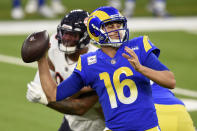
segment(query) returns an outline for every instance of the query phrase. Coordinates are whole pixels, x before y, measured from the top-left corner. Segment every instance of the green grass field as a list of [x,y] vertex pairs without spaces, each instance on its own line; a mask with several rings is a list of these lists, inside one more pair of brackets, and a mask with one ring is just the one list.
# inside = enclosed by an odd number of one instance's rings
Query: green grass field
[[[53,131],[57,130],[62,120],[63,115],[51,109],[47,108],[42,105],[28,102],[25,97],[27,88],[26,84],[32,80],[35,74],[36,70],[35,68],[26,67],[8,63],[0,62],[0,80],[1,84],[0,89],[0,131]],[[196,51],[197,47],[196,40],[197,42],[197,32],[192,33],[181,31],[171,31],[169,32],[139,32],[131,33],[131,37],[135,37],[141,35],[148,35],[150,39],[155,45],[161,49],[161,53],[160,57],[161,61],[165,64],[174,72],[177,82],[177,86],[181,88],[197,91],[196,85],[197,85],[196,77],[197,71],[197,55]],[[17,57],[20,58],[20,49],[23,41],[28,35],[10,35],[8,36],[4,35],[0,35],[0,54]],[[170,13],[175,16],[197,16],[197,0],[167,0],[167,8]],[[78,8],[84,9],[90,12],[99,6],[103,6],[107,4],[107,0],[62,0],[63,4],[67,7],[67,11]],[[0,0],[0,22],[7,20],[12,20],[10,16],[11,6],[11,0]],[[152,14],[146,10],[146,6],[149,0],[136,0],[137,2],[136,8],[134,16],[136,17],[145,16],[152,16]],[[37,14],[30,15],[26,15],[25,20],[29,20],[46,19]],[[197,127],[197,111],[189,112],[193,120],[195,126]],[[176,94],[179,98],[191,98],[197,100],[197,99],[189,96],[184,96]],[[22,0],[23,8],[28,0]],[[60,19],[63,14],[55,18]]]
[[[26,88],[26,84],[33,79],[36,69],[7,63],[0,62],[0,79],[1,83],[0,102],[0,131],[13,131],[11,130],[19,131],[52,131],[57,130],[61,122],[63,115],[55,111],[45,107],[43,105],[31,103],[28,102],[25,97],[27,86]],[[141,32],[131,33],[131,36],[134,37],[146,34],[155,45],[161,49],[161,61],[169,67],[175,74],[177,82],[177,86],[186,89],[197,91],[196,87],[193,85],[197,85],[196,77],[195,76],[197,73],[196,66],[197,68],[197,63],[196,61],[197,55],[196,51],[197,47],[196,40],[197,42],[197,35],[181,31],[175,31],[171,32]],[[23,41],[27,35],[20,35],[16,36],[0,36],[0,54],[11,56],[20,57],[20,49]],[[194,112],[190,112],[192,118],[197,128],[197,111],[192,111]],[[182,98],[180,95],[177,97]]]
[[[197,4],[197,0],[167,0],[167,10],[174,16],[192,16],[197,15],[197,10],[196,6]],[[89,0],[62,0],[64,6],[65,5],[67,7],[67,11],[78,8],[84,9],[90,12],[99,7],[100,6],[102,6],[107,5],[107,1],[109,0],[93,0],[95,1]],[[1,0],[0,3],[0,20],[11,20],[10,13],[12,5],[11,0]],[[146,10],[146,5],[148,4],[148,0],[136,0],[136,7],[134,16],[152,16],[152,14]],[[37,14],[33,14],[29,15],[27,14],[25,18],[26,19],[45,19]],[[27,0],[22,0],[22,5],[24,9]],[[63,15],[61,15],[56,18],[59,18]],[[48,4],[50,4],[50,0],[48,2]],[[122,4],[124,1],[125,0],[122,0]]]

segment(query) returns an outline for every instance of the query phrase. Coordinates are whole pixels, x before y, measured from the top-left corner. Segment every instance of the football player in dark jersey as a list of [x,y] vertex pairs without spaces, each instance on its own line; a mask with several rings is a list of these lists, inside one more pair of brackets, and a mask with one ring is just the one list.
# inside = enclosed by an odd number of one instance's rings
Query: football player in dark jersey
[[[87,32],[86,24],[87,20],[86,19],[89,15],[89,13],[80,9],[76,9],[78,10],[73,10],[64,16],[57,28],[57,32],[53,34],[50,38],[50,42],[51,46],[48,52],[48,61],[50,69],[51,76],[55,79],[57,84],[59,84],[65,79],[69,77],[72,73],[77,63],[79,55],[89,52],[98,50],[98,48],[90,43],[90,38]],[[85,87],[79,92],[68,99],[63,100],[58,102],[51,102],[47,100],[46,96],[41,87],[39,76],[38,71],[33,81],[28,84],[28,88],[26,96],[29,101],[46,105],[51,108],[65,114],[63,120],[61,127],[60,126],[59,131],[70,131],[68,130],[77,131],[99,131],[103,130],[105,126],[102,113],[102,110],[100,110],[100,105],[98,102],[98,97],[95,92],[90,87]]]

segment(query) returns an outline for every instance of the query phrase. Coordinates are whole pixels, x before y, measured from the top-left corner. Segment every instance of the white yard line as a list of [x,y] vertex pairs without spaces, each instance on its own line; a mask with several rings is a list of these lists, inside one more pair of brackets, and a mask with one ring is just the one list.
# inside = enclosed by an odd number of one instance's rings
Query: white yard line
[[187,90],[188,89],[178,88],[177,87],[171,91],[173,92],[173,93],[182,95],[192,97],[197,98],[197,91]]
[[197,30],[197,17],[179,17],[165,18],[152,18],[148,17],[150,18],[138,18],[128,19],[128,25],[129,29],[136,31],[161,31],[178,30]]
[[[197,17],[180,17],[164,18],[140,17],[135,17],[131,19],[128,19],[128,28],[132,31],[157,31],[176,30],[197,30]],[[15,34],[28,34],[33,32],[42,30],[46,30],[50,33],[56,32],[57,25],[59,24],[59,20],[42,20],[32,21],[28,20],[30,21],[0,21],[0,35]]]
[[14,34],[12,35],[18,34],[16,35],[21,34],[27,34],[38,31],[42,30],[46,30],[50,33],[55,32],[57,30],[57,26],[59,23],[59,21],[51,20],[44,20],[32,21],[28,20],[30,21],[6,21],[0,22],[0,34],[2,35],[6,35],[10,34],[10,35]]
[[4,35],[9,34],[27,34],[37,31],[43,30],[47,30],[48,32],[52,32],[56,31],[56,28],[59,23],[58,22],[60,21],[41,20],[39,21],[6,21],[0,22],[0,34]]
[[27,67],[36,68],[37,68],[37,64],[35,63],[24,63],[22,60],[22,59],[16,57],[8,56],[0,54],[0,62],[2,62],[12,64],[23,66]]
[[193,99],[189,99],[181,98],[181,99],[184,103],[187,110],[190,111],[197,111],[197,100]]
[[197,35],[197,30],[187,30],[186,32],[190,34]]
[[[189,97],[197,98],[197,91],[185,89],[177,87],[171,91],[173,92],[173,93]],[[187,110],[190,111],[197,111],[197,99],[180,98],[184,103]]]

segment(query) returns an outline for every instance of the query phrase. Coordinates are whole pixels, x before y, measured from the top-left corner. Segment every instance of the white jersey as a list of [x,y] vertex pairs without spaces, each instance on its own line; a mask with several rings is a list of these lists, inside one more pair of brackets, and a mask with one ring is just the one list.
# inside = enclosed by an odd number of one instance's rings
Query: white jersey
[[[65,55],[65,53],[59,50],[58,46],[58,42],[56,38],[55,39],[55,34],[53,34],[50,39],[51,47],[48,52],[48,55],[55,68],[55,78],[58,83],[59,83],[63,80],[61,79],[65,79],[69,77],[73,71],[77,63],[78,62],[74,62],[68,58],[66,60]],[[100,116],[99,116],[97,111],[95,110],[97,109],[99,104],[97,104],[89,110],[85,115],[81,116],[75,115],[71,115],[65,114],[65,117],[68,121],[70,126],[73,131],[102,131],[104,128],[105,127],[104,122]],[[96,51],[98,48],[95,46],[91,44],[88,44],[88,48],[89,48],[88,52]]]

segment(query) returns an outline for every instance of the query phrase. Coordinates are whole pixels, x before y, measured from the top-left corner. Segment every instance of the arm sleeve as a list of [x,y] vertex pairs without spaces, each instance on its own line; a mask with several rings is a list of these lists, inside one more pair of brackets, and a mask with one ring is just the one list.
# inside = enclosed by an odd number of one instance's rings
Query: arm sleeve
[[155,70],[163,71],[164,70],[169,70],[165,65],[160,62],[156,55],[152,52],[147,56],[147,58],[144,63],[144,66],[151,68]]
[[75,72],[73,72],[70,77],[69,77],[61,83],[58,85],[57,90],[56,97],[56,101],[60,101],[70,96],[71,96],[77,92],[83,87],[84,87],[84,84],[82,79],[80,75]]

